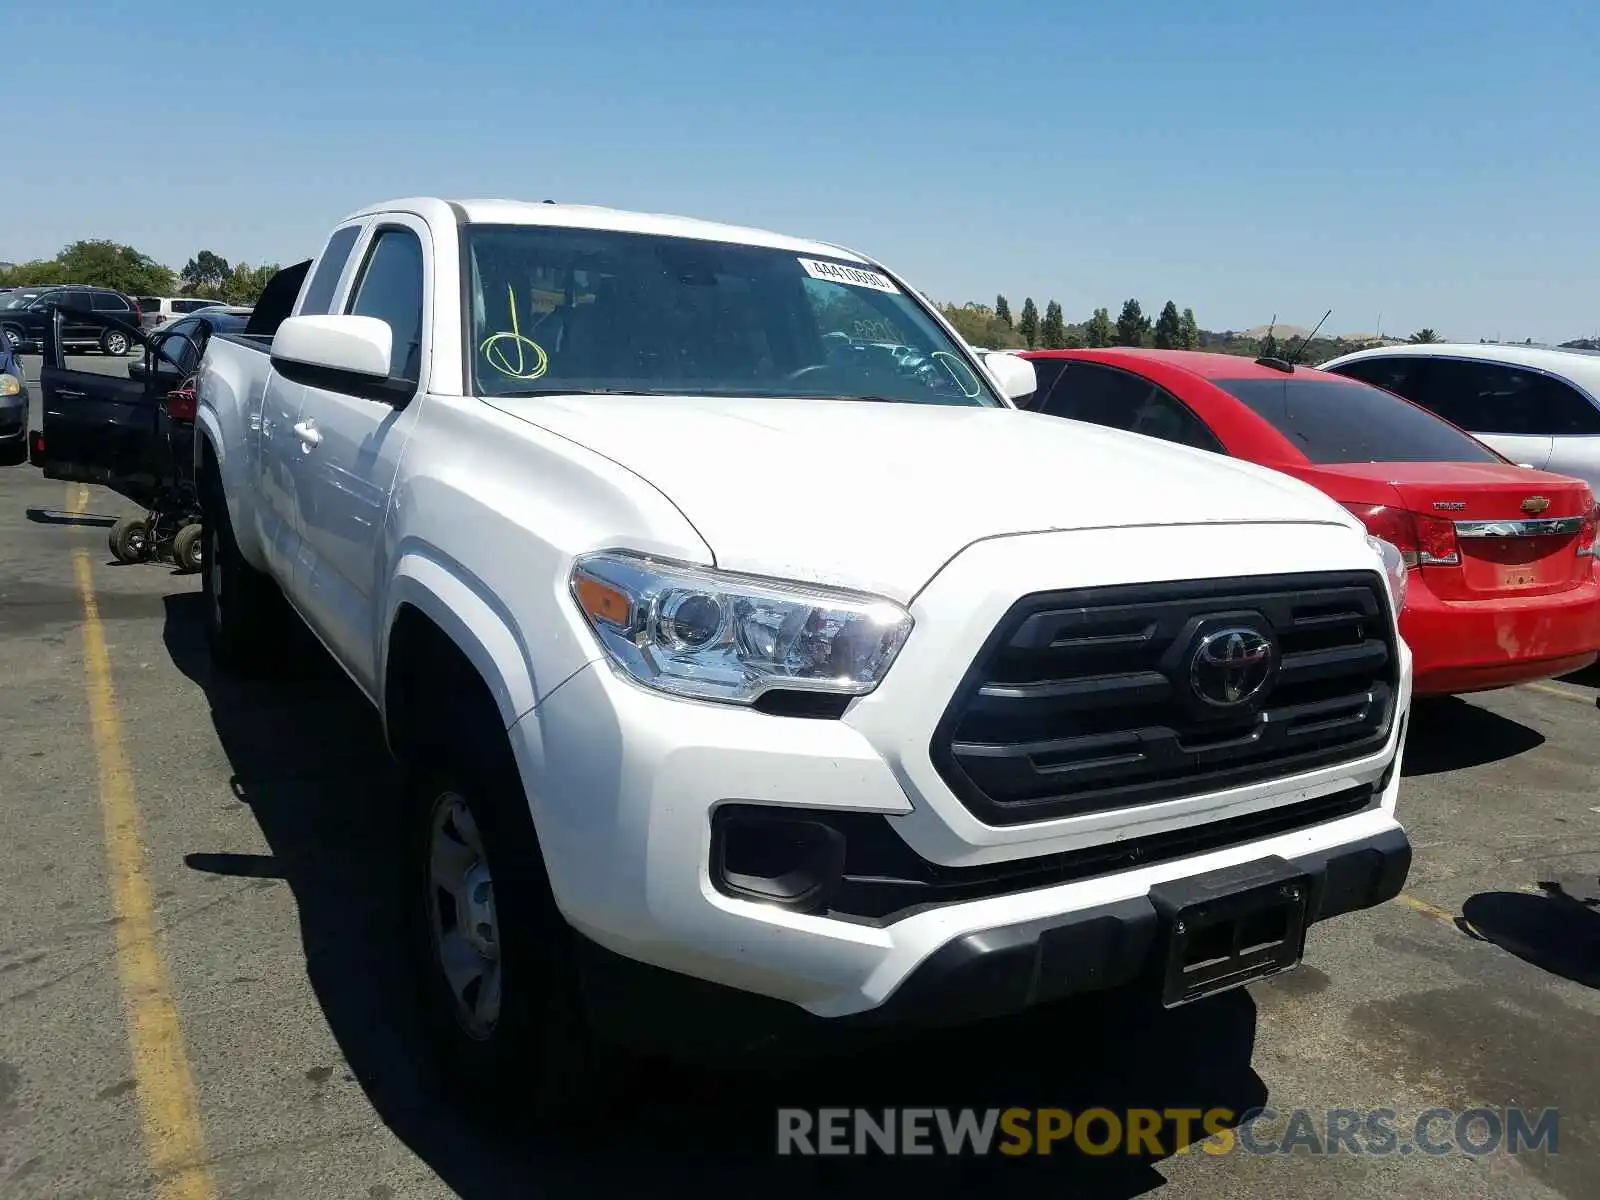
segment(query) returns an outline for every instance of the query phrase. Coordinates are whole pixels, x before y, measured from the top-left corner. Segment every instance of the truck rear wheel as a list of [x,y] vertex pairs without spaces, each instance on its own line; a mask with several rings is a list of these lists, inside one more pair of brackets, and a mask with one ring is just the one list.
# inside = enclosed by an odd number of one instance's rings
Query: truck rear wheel
[[409,779],[405,896],[423,1025],[448,1090],[476,1117],[494,1124],[529,1119],[543,1127],[597,1116],[611,1090],[615,1059],[593,1039],[585,1017],[573,955],[572,935],[554,902],[521,784],[497,714],[471,702],[437,710],[457,714],[431,737]]
[[204,508],[198,540],[206,638],[213,660],[227,672],[243,675],[261,675],[283,661],[287,608],[273,580],[253,568],[243,557],[234,538],[225,503],[218,494]]

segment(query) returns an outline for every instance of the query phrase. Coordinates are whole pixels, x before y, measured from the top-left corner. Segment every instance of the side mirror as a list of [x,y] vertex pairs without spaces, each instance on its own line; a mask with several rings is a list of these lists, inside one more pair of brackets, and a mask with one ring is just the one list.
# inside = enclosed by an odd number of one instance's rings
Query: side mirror
[[1037,390],[1037,372],[1032,362],[1004,352],[995,352],[984,355],[983,361],[1007,397],[1015,401],[1032,394]]
[[393,332],[387,322],[372,317],[337,314],[300,316],[287,319],[280,325],[272,341],[271,353],[275,363],[281,361],[291,369],[295,366],[317,368],[370,381],[388,379]]
[[127,374],[130,379],[143,382],[148,376],[144,358],[139,358],[131,361],[127,364]]

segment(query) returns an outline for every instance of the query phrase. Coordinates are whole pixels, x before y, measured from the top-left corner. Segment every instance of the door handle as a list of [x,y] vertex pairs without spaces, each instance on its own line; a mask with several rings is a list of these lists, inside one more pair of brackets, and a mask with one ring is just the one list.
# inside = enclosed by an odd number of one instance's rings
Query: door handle
[[74,400],[87,399],[86,393],[80,391],[57,388],[54,395],[59,399]]
[[312,422],[298,422],[293,427],[293,431],[298,439],[309,448],[315,447],[321,443],[322,435]]

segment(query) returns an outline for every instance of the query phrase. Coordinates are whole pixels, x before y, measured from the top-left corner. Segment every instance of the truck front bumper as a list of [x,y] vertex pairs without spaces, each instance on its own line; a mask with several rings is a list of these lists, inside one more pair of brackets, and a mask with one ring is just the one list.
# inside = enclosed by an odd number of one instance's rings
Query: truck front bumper
[[[906,1033],[992,1018],[1119,987],[1134,987],[1150,998],[1160,994],[1164,961],[1163,918],[1147,895],[1031,921],[968,933],[945,944],[915,967],[883,1005],[863,1013],[831,1019],[816,1017],[793,1005],[642,964],[580,937],[580,961],[589,1013],[603,1036],[629,1046],[693,1060],[734,1062],[751,1053],[809,1053],[821,1043],[887,1031]],[[1396,828],[1290,862],[1310,880],[1307,924],[1381,904],[1399,895],[1411,863],[1411,847],[1404,831]]]

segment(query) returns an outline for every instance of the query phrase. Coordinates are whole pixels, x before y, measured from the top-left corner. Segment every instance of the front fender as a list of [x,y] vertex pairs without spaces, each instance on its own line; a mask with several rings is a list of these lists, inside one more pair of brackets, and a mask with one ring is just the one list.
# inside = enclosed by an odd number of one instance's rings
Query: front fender
[[552,691],[563,679],[539,680],[533,656],[511,615],[492,592],[464,567],[429,547],[414,547],[401,554],[387,592],[379,647],[375,647],[379,667],[378,694],[385,697],[391,632],[403,605],[411,605],[434,623],[463,652],[488,687],[506,729],[535,706],[542,691]]

